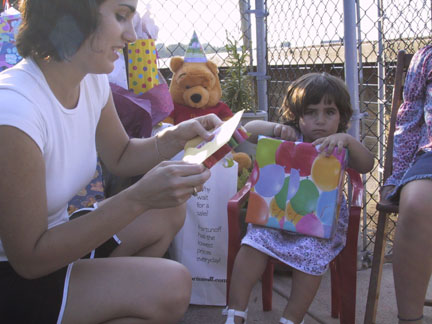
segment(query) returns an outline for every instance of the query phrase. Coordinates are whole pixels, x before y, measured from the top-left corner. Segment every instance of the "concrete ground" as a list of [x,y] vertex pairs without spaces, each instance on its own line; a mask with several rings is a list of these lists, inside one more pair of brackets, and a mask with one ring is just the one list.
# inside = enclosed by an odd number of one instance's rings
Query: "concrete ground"
[[[262,312],[261,291],[261,285],[259,282],[254,289],[249,304],[248,323],[257,323],[266,324],[277,323],[281,315],[286,302],[286,298],[290,291],[291,279],[289,273],[279,272],[281,273],[275,273],[273,291],[273,310],[269,312]],[[397,323],[396,314],[397,314],[393,283],[393,277],[391,264],[384,264],[379,305],[376,321],[377,324],[393,324]],[[305,318],[305,324],[337,324],[340,320],[331,318],[330,313],[331,302],[330,295],[330,270],[324,277],[317,295],[308,312]],[[191,305],[180,324],[224,324],[224,317],[220,314],[223,307]],[[370,269],[358,270],[357,283],[356,324],[363,323],[369,281]],[[432,307],[425,307],[424,312],[424,323],[432,323]],[[432,281],[429,286],[428,298],[432,298]]]

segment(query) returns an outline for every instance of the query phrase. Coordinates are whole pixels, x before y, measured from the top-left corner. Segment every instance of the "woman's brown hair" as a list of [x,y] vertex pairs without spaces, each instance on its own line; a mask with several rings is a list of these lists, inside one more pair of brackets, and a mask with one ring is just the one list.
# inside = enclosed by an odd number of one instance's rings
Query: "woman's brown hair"
[[68,59],[77,52],[82,44],[88,37],[94,33],[99,23],[99,5],[106,0],[21,0],[20,5],[20,11],[22,15],[22,20],[17,37],[16,44],[19,54],[23,57],[28,57],[44,59],[48,58],[58,61],[63,61]]

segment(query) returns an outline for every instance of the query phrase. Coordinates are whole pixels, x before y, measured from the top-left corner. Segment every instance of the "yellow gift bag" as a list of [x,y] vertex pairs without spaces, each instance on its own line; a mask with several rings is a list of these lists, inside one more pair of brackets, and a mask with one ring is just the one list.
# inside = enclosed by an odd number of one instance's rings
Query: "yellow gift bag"
[[129,87],[135,94],[139,95],[144,93],[160,83],[157,65],[157,53],[154,39],[140,39],[135,42],[128,45],[128,75]]

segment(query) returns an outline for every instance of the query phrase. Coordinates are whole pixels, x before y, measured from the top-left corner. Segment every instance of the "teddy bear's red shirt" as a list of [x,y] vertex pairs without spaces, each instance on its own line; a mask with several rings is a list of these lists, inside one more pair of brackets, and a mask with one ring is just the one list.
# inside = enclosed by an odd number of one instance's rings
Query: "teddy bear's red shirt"
[[220,119],[225,120],[229,117],[233,116],[233,114],[229,107],[223,102],[219,102],[216,106],[203,108],[195,108],[175,103],[174,104],[174,110],[171,112],[170,117],[173,118],[175,125],[183,121],[191,119],[195,117],[206,115],[212,113],[216,114]]

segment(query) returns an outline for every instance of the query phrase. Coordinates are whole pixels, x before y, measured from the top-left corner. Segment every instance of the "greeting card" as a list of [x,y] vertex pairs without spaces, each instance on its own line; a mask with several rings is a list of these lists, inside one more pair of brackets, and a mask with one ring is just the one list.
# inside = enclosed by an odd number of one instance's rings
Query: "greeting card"
[[199,136],[187,142],[184,149],[185,153],[183,159],[184,161],[198,164],[203,163],[208,169],[238,145],[246,140],[248,136],[242,128],[238,128],[243,111],[239,111],[233,116],[219,127],[211,131],[214,135],[213,139],[209,141],[206,141]]

